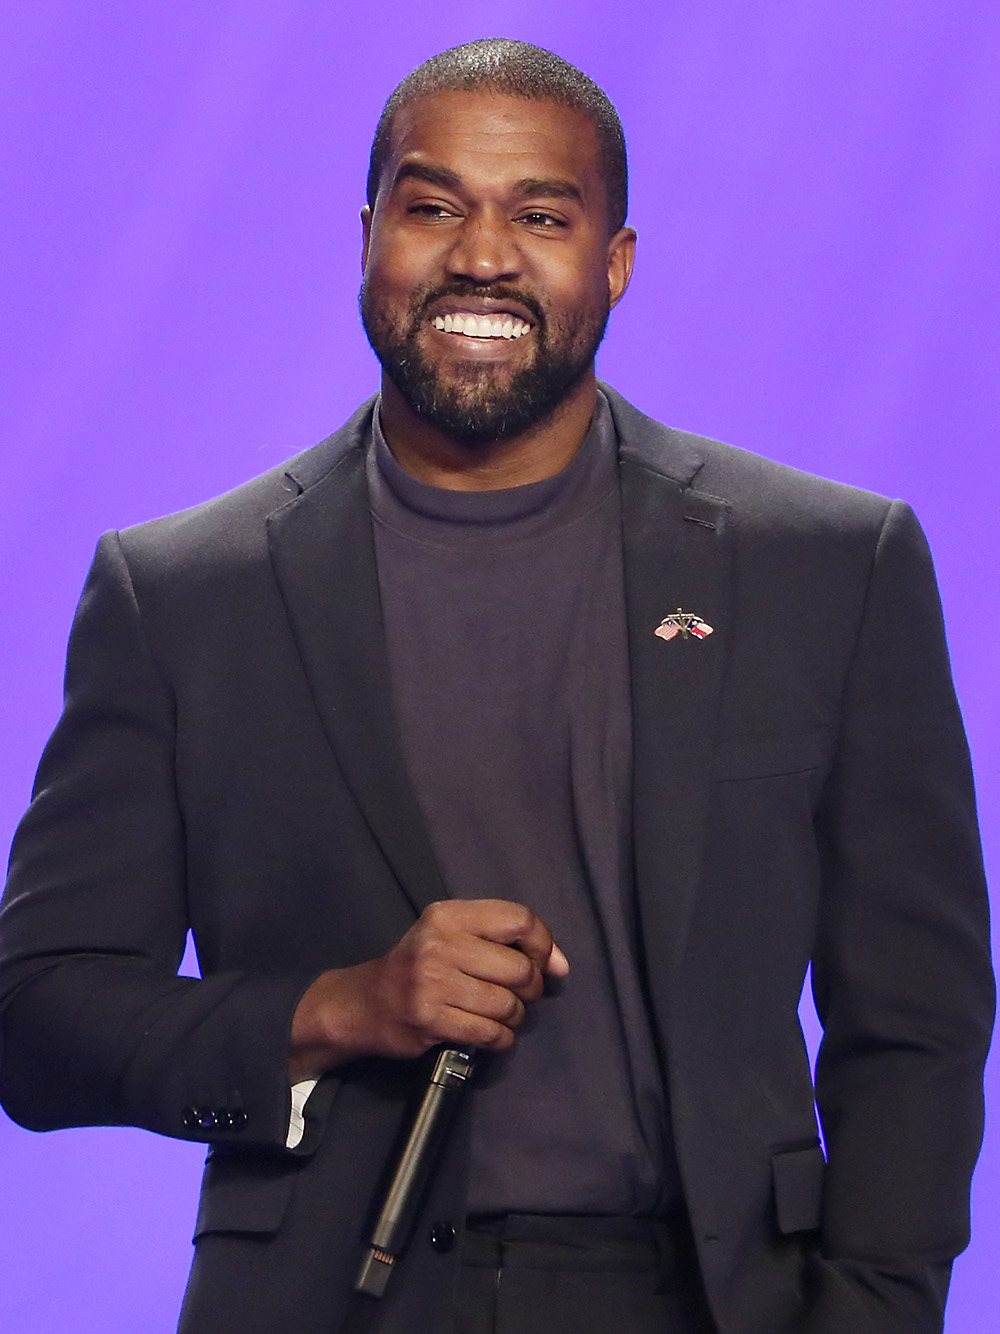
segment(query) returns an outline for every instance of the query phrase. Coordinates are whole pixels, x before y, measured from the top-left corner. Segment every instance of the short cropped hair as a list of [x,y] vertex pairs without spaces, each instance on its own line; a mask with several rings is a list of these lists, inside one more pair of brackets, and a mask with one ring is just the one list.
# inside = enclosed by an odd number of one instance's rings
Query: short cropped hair
[[626,223],[628,197],[628,173],[625,137],[618,113],[604,91],[582,71],[552,52],[530,44],[509,39],[491,38],[465,43],[435,55],[408,74],[393,91],[383,109],[373,138],[367,182],[367,203],[374,208],[384,165],[391,151],[393,121],[398,110],[420,96],[449,91],[488,91],[533,101],[549,101],[585,114],[595,127],[607,199],[609,229],[612,234]]

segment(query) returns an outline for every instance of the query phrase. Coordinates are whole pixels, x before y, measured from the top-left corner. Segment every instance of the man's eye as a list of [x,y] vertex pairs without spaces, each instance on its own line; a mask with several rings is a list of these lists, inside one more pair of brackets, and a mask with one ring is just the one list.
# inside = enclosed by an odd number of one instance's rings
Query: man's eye
[[407,211],[412,215],[435,218],[452,216],[452,211],[440,204],[424,203],[411,205]]
[[521,216],[519,220],[529,226],[547,228],[563,227],[567,224],[563,220],[543,211],[536,210]]

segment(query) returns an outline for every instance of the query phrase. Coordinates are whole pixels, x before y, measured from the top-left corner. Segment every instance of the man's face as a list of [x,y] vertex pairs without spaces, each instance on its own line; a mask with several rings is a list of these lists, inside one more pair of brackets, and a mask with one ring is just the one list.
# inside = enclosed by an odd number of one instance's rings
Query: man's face
[[396,114],[392,144],[373,215],[364,210],[364,275],[360,305],[366,332],[386,374],[413,412],[451,437],[471,443],[518,435],[544,420],[590,369],[612,305],[624,291],[631,267],[634,234],[627,228],[610,238],[595,128],[583,114],[550,102],[529,101],[485,92],[449,92],[420,97]]

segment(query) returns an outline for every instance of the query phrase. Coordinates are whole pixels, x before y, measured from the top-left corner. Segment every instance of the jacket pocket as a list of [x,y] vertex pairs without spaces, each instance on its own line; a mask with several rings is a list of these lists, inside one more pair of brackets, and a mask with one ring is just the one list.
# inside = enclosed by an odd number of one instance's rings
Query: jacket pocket
[[822,1149],[816,1146],[775,1154],[772,1159],[772,1173],[778,1230],[783,1234],[787,1234],[815,1230],[820,1226],[823,1182],[826,1164]]
[[193,1241],[209,1233],[228,1232],[265,1234],[276,1232],[282,1221],[299,1168],[298,1164],[275,1157],[229,1154],[212,1152],[206,1162]]
[[800,773],[823,767],[829,761],[830,731],[825,727],[816,727],[806,732],[763,736],[742,736],[721,737],[717,745],[713,767],[713,777],[719,781],[726,781]]

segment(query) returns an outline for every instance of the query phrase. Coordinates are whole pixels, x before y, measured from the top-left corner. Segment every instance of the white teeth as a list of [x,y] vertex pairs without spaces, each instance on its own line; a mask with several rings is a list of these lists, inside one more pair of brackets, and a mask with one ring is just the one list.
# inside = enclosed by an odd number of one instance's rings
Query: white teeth
[[437,315],[432,320],[433,327],[442,332],[463,334],[468,337],[517,339],[530,331],[530,325],[519,318],[508,315],[499,315],[453,314],[449,313],[443,316]]

